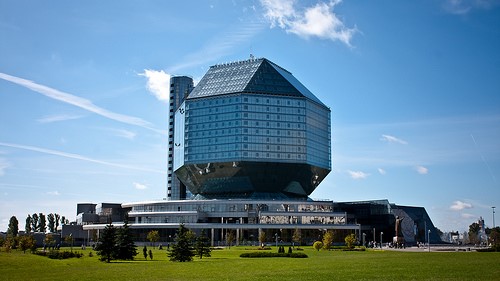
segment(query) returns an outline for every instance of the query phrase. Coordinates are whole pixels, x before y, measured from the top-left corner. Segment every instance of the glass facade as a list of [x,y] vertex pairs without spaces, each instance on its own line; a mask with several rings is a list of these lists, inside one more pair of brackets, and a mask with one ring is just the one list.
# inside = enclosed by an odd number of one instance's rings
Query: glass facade
[[[186,135],[185,163],[190,164],[214,162],[245,161],[264,161],[298,163],[307,163],[306,110],[306,99],[244,94],[238,94],[203,100],[188,100],[186,104],[187,113],[186,118]],[[330,164],[324,154],[316,157],[324,157],[314,162],[321,163],[323,167],[328,168]],[[329,139],[328,130],[321,132],[317,131],[325,140]]]

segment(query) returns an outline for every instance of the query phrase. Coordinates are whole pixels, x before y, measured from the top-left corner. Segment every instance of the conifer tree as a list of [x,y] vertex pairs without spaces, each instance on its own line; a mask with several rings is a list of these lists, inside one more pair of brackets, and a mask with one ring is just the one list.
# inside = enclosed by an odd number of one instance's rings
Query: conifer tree
[[209,240],[207,236],[205,234],[205,230],[202,230],[200,235],[196,239],[195,251],[197,256],[201,259],[204,257],[210,257],[211,255],[211,250],[209,244]]
[[103,231],[101,238],[100,237],[99,242],[96,246],[95,249],[97,253],[100,257],[99,259],[102,261],[105,261],[109,263],[115,256],[115,250],[116,230],[112,224],[108,224]]
[[13,236],[11,237],[15,237],[18,235],[19,227],[18,225],[19,223],[16,217],[17,216],[12,216],[9,221],[8,230],[7,229],[7,234]]
[[125,221],[123,227],[117,230],[116,241],[116,247],[115,258],[122,260],[133,260],[137,253],[136,246],[134,243],[128,224],[128,218],[125,218]]
[[183,225],[181,224],[175,238],[175,243],[171,246],[172,250],[168,254],[168,258],[169,256],[171,261],[177,261],[181,262],[192,261],[194,255],[194,249],[193,251],[191,236],[188,229]]
[[143,255],[146,260],[147,260],[148,253],[147,250],[148,252],[146,245],[144,245],[143,250]]

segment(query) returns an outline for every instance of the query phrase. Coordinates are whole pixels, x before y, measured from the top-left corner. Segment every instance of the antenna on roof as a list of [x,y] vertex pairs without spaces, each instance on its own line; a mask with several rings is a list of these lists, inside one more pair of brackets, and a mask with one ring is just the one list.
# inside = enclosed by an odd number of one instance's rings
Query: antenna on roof
[[251,52],[250,54],[250,60],[254,60],[255,58],[253,54]]

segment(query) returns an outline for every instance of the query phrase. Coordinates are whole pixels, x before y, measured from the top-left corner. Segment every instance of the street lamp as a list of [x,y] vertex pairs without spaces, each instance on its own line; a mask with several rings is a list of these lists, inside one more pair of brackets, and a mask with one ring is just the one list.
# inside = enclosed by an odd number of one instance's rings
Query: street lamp
[[493,218],[493,228],[495,228],[495,208],[497,208],[493,206],[492,208]]
[[383,232],[380,232],[380,248],[382,248],[382,242],[383,244],[382,240],[383,242],[382,236],[383,238]]
[[431,231],[429,228],[428,233],[428,250],[430,253],[430,235]]
[[71,241],[71,251],[72,253],[73,244],[73,240],[72,233],[70,233],[70,236],[69,234]]

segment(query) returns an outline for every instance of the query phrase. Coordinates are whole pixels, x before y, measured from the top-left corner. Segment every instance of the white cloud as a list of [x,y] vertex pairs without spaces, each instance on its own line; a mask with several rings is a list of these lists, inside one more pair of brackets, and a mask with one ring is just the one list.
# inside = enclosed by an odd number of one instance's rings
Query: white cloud
[[361,171],[353,171],[349,170],[348,172],[351,178],[354,179],[364,179],[370,175],[370,174],[365,173]]
[[135,188],[139,190],[143,190],[148,188],[145,184],[141,184],[141,183],[134,182],[133,184]]
[[473,10],[477,9],[482,10],[487,10],[491,9],[500,4],[500,1],[496,0],[444,0],[443,3],[443,8],[446,12],[457,15],[463,15],[467,14]]
[[145,69],[143,73],[138,74],[147,78],[147,88],[149,92],[150,92],[159,100],[166,103],[169,103],[170,95],[170,82],[171,74],[166,73],[162,70],[158,71],[157,70]]
[[379,139],[386,142],[392,143],[407,144],[407,142],[403,140],[390,135],[381,135],[383,136]]
[[84,117],[80,115],[49,115],[51,116],[47,116],[37,119],[37,122],[42,123],[49,123],[63,121],[78,119]]
[[0,73],[0,79],[6,80],[24,87],[48,97],[80,108],[99,115],[109,119],[128,124],[142,127],[162,134],[166,134],[166,132],[157,129],[152,126],[152,124],[140,118],[125,115],[113,112],[95,105],[89,100],[67,93],[36,83],[32,81],[2,73]]
[[84,156],[76,154],[69,153],[53,150],[31,146],[17,144],[7,143],[0,142],[0,146],[2,146],[20,149],[42,153],[52,155],[73,159],[85,161],[99,164],[109,166],[127,169],[142,171],[155,173],[166,174],[166,172],[164,171],[145,168],[127,165],[109,162],[91,158]]
[[386,173],[386,171],[384,169],[380,168],[378,168],[378,171],[381,175],[385,175]]
[[9,166],[10,168],[10,164],[7,162],[8,161],[2,158],[0,158],[0,176],[1,176],[5,175],[5,171]]
[[476,215],[467,213],[464,213],[460,215],[463,219],[467,219],[469,220],[477,217]]
[[57,191],[51,191],[46,193],[49,195],[58,196],[61,194]]
[[296,1],[290,0],[261,0],[261,4],[265,10],[264,16],[270,21],[272,27],[278,26],[287,32],[292,33],[304,38],[315,37],[335,41],[339,41],[349,46],[353,35],[357,32],[356,28],[347,28],[339,18],[333,11],[334,7],[342,1],[338,0],[333,0],[328,3],[321,2],[312,7],[307,7],[303,10],[298,10],[295,6]]
[[472,204],[460,201],[454,201],[452,205],[451,204],[450,209],[456,211],[460,211],[465,209],[469,209],[473,208],[473,206]]
[[424,174],[428,174],[428,169],[425,167],[421,166],[417,166],[416,168],[415,166],[415,171],[416,169],[417,173],[424,175]]

